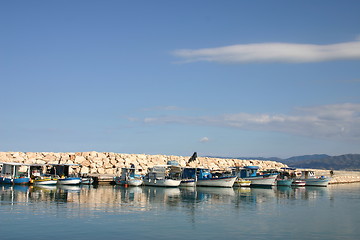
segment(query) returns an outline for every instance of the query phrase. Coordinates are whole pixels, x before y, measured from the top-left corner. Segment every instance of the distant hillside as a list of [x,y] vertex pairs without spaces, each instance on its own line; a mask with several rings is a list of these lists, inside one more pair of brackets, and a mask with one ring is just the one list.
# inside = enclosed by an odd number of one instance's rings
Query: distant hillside
[[324,154],[313,154],[315,155],[310,155],[296,156],[285,159],[282,159],[279,161],[288,165],[296,165],[296,164],[301,162],[308,161],[318,160],[325,159],[331,157],[331,156]]
[[[273,157],[268,158],[258,157],[237,157],[232,159],[239,159],[246,160],[253,159],[262,160],[275,161],[283,163],[290,167],[303,168],[323,169],[344,170],[360,170],[360,154],[348,154],[337,156],[331,156],[324,154],[316,154],[312,155],[296,156],[284,159]],[[220,156],[216,158],[221,158]]]
[[288,159],[281,161],[279,161],[288,165],[288,166],[300,168],[306,168],[323,169],[346,170],[360,170],[360,154],[345,154],[347,155],[333,156],[325,156],[322,158],[317,156],[317,155],[313,158],[309,157],[304,160],[294,161],[292,160],[288,161]]

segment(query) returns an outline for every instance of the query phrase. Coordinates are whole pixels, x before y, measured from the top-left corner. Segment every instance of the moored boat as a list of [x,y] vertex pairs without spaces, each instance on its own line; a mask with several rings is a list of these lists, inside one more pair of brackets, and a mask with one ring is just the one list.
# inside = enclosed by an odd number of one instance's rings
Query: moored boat
[[293,179],[292,186],[295,187],[304,187],[306,183],[304,180],[297,179]]
[[197,168],[196,177],[196,186],[203,187],[233,187],[234,183],[237,178],[236,176],[213,176],[213,175],[210,171],[210,169],[202,168]]
[[237,177],[247,181],[251,181],[250,187],[271,187],[275,185],[275,182],[278,175],[278,173],[272,173],[258,174],[258,171],[259,167],[257,166],[246,166],[242,168],[235,168],[236,174]]
[[50,176],[48,176],[44,175],[46,176],[41,176],[37,177],[31,181],[34,185],[56,185],[57,183],[58,178],[57,180],[57,178]]
[[81,182],[81,177],[79,177],[77,173],[76,175],[74,170],[80,166],[79,164],[51,164],[48,166],[51,166],[50,172],[51,173],[49,174],[61,176],[57,179],[57,184],[62,185],[79,185]]
[[115,177],[114,180],[117,185],[132,186],[139,186],[143,184],[143,179],[141,175],[139,174],[137,174],[136,169],[133,165],[131,168],[122,168],[122,172],[120,177]]
[[148,169],[148,173],[145,175],[144,180],[144,185],[149,186],[170,187],[177,187],[180,185],[181,181],[181,169],[179,169],[179,167],[168,165],[158,165]]
[[2,163],[1,175],[0,179],[0,183],[9,184],[29,184],[30,182],[30,165],[26,164],[16,163]]
[[291,187],[293,182],[293,179],[277,179],[276,181],[276,185],[279,186],[286,186]]
[[81,179],[81,184],[87,185],[91,185],[95,182],[94,181],[93,177],[89,176],[82,176]]
[[237,178],[234,183],[234,186],[245,187],[250,187],[251,183],[251,181],[250,180],[246,180],[241,178]]
[[312,186],[323,187],[327,187],[329,183],[330,179],[324,176],[318,177],[315,176],[315,172],[310,170],[304,170],[303,172],[302,170],[302,174],[300,178],[300,179],[306,182],[305,186]]
[[65,178],[60,178],[57,180],[57,184],[64,185],[79,185],[81,182],[81,178],[79,177],[63,177]]
[[196,175],[196,168],[195,168],[186,167],[182,169],[181,180],[180,186],[183,187],[195,187],[196,185],[196,179],[195,181]]

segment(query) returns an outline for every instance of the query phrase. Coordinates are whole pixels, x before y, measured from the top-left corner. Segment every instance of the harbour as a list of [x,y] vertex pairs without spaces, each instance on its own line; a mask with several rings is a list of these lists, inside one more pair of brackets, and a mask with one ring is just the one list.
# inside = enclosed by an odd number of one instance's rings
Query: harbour
[[5,220],[1,223],[2,239],[62,239],[66,238],[77,239],[119,238],[126,239],[138,238],[159,239],[193,239],[217,239],[221,237],[232,239],[239,239],[245,236],[252,239],[356,239],[360,233],[356,223],[360,220],[359,214],[360,182],[351,184],[331,185],[326,188],[312,187],[290,188],[286,187],[260,188],[214,188],[210,187],[182,188],[169,188],[144,186],[138,187],[124,187],[119,185],[39,186],[9,185],[0,185],[0,214]]

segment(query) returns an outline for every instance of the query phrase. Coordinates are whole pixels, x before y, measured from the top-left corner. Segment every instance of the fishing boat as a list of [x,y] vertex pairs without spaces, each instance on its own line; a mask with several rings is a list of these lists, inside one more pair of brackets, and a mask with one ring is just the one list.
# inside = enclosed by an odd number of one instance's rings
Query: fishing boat
[[234,186],[237,187],[250,187],[251,183],[251,181],[250,180],[246,180],[242,178],[241,179],[240,172],[242,168],[240,167],[232,167],[231,169],[230,167],[232,174],[233,175],[237,177],[234,183]]
[[32,179],[31,183],[35,185],[55,185],[57,184],[57,180],[59,180],[55,177],[50,175],[43,175],[36,177],[33,179]]
[[93,177],[89,176],[82,176],[81,179],[81,184],[87,185],[91,185],[95,182],[94,181]]
[[203,187],[233,187],[234,183],[237,178],[236,176],[217,175],[213,175],[210,170],[211,169],[203,168],[197,168],[196,171],[196,186]]
[[144,185],[149,186],[170,187],[177,187],[180,185],[181,181],[181,168],[177,167],[178,166],[166,165],[158,165],[148,169],[148,173],[145,175],[144,180]]
[[315,176],[315,172],[310,170],[305,170],[300,173],[302,174],[300,178],[300,179],[306,182],[305,186],[312,186],[323,187],[327,187],[329,183],[330,179],[324,176],[318,177]]
[[250,187],[251,183],[251,181],[250,180],[246,180],[241,178],[237,178],[234,183],[234,186],[243,187]]
[[122,168],[121,176],[119,177],[115,177],[114,180],[117,185],[134,186],[139,186],[143,184],[143,179],[141,175],[136,173],[136,169],[134,166],[130,168]]
[[271,187],[275,185],[275,182],[278,175],[278,173],[261,173],[263,174],[258,173],[259,166],[246,166],[244,167],[239,169],[237,176],[239,178],[249,181],[251,181],[250,187]]
[[306,181],[298,179],[293,179],[292,186],[295,187],[304,187],[306,185]]
[[182,169],[181,180],[180,186],[183,187],[195,187],[196,185],[196,180],[195,182],[196,174],[196,168],[192,168],[186,167]]
[[293,182],[293,179],[276,179],[276,185],[279,186],[284,186],[291,187]]
[[2,166],[0,178],[0,183],[9,184],[29,184],[30,182],[30,165],[19,163],[2,163]]
[[64,178],[60,178],[57,180],[57,184],[62,185],[79,185],[81,182],[81,178],[79,177],[62,177]]
[[52,175],[56,175],[60,176],[57,180],[57,184],[62,185],[79,185],[81,182],[81,177],[77,176],[78,174],[75,173],[75,169],[79,167],[81,165],[77,164],[50,164],[51,167],[50,172]]

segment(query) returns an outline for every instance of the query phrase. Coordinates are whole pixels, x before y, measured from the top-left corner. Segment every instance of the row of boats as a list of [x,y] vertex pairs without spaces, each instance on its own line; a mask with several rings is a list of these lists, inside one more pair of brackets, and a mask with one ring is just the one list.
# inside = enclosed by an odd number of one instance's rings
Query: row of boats
[[22,184],[45,185],[77,185],[81,183],[86,184],[92,184],[94,180],[90,177],[80,177],[75,174],[73,174],[69,171],[71,167],[76,167],[80,165],[76,164],[33,164],[11,163],[1,163],[0,184]]
[[257,166],[234,167],[227,171],[211,171],[210,169],[198,167],[199,168],[181,167],[175,164],[169,164],[165,165],[159,165],[149,169],[148,173],[144,176],[138,173],[136,168],[134,166],[130,168],[122,168],[122,174],[114,179],[116,184],[128,186],[138,186],[143,185],[148,186],[171,187],[195,187],[193,186],[203,187],[271,187],[276,185],[281,186],[317,186],[326,187],[329,182],[329,178],[323,177],[315,177],[314,171],[301,171],[300,177],[296,173],[296,169],[288,168],[284,168],[280,171],[275,171],[259,172],[259,167]]
[[[164,165],[157,165],[149,168],[147,173],[143,176],[133,164],[130,168],[123,168],[120,176],[114,177],[114,182],[119,185],[130,186],[138,186],[142,185],[164,187],[226,187],[228,188],[236,186],[241,187],[271,187],[275,185],[282,186],[319,186],[326,187],[329,182],[329,178],[323,177],[315,177],[314,171],[302,171],[299,176],[295,169],[284,168],[279,171],[274,170],[265,172],[259,172],[259,166],[232,167],[225,171],[213,171],[207,168],[199,167],[181,167],[177,162],[171,161]],[[67,185],[91,184],[95,181],[90,177],[81,177],[70,172],[70,168],[74,168],[80,165],[74,164],[58,164],[38,165],[34,164],[30,165],[17,163],[2,163],[2,167],[0,177],[0,183],[13,184],[56,185],[54,184]]]

